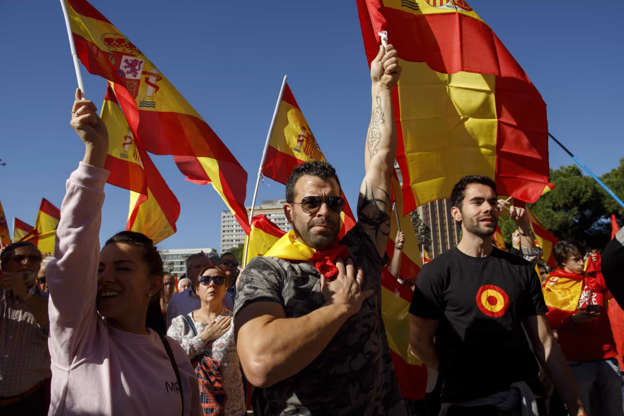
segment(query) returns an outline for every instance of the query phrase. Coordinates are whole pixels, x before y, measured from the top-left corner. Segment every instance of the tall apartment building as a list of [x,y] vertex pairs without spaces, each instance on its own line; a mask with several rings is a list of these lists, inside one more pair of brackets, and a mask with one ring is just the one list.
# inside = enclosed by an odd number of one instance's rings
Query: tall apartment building
[[187,249],[163,249],[158,251],[162,259],[165,272],[168,272],[180,276],[186,273],[185,260],[191,255],[196,253],[203,252],[209,256],[219,256],[215,249],[211,248],[189,248]]
[[431,244],[426,248],[428,256],[432,259],[457,245],[461,237],[461,227],[453,219],[451,215],[451,204],[449,199],[441,199],[423,205],[418,207],[418,213],[421,219],[429,227],[431,238]]
[[[221,253],[237,246],[244,242],[246,235],[233,215],[229,210],[223,210],[221,216],[220,247]],[[268,201],[263,201],[260,205],[255,207],[254,212],[254,216],[264,214],[270,220],[283,230],[289,232],[290,226],[283,212],[283,205],[286,200],[270,200]],[[247,206],[247,213],[249,214],[251,208]]]

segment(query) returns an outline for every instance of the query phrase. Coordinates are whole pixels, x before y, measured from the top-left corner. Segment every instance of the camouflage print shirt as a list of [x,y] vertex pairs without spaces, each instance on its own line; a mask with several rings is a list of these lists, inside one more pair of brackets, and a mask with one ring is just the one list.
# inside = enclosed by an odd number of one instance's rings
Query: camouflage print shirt
[[[405,415],[406,411],[397,383],[381,315],[381,297],[380,274],[383,262],[370,238],[360,227],[356,225],[341,242],[349,247],[354,264],[364,270],[363,290],[374,288],[375,294],[366,300],[358,314],[352,317],[344,324],[321,354],[300,372],[267,388],[257,389],[254,394],[254,415]],[[282,305],[288,318],[303,316],[324,305],[325,301],[320,291],[320,275],[311,264],[303,262],[292,262],[272,257],[256,257],[242,272],[235,302],[234,315],[250,303],[258,301],[276,302]]]

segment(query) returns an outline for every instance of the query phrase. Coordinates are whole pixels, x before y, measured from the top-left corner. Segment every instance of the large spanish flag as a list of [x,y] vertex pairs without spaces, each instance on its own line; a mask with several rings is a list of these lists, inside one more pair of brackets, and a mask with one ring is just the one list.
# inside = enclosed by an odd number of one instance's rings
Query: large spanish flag
[[210,183],[223,199],[245,231],[249,233],[249,225],[244,204],[246,191],[247,173],[210,127],[158,69],[143,55],[141,51],[120,32],[98,11],[85,0],[64,0],[66,5],[78,57],[89,72],[99,75],[113,82],[116,95],[136,139],[139,148],[157,154],[173,155],[179,169],[191,181],[202,184]]
[[533,213],[529,210],[527,210],[529,214],[531,223],[535,236],[537,245],[542,248],[542,258],[547,265],[552,268],[558,267],[553,253],[553,249],[558,240],[551,232],[544,227]]
[[11,244],[11,239],[5,214],[1,202],[0,205],[0,248],[4,247]]
[[109,147],[106,166],[111,172],[108,182],[114,185],[130,190],[130,205],[126,229],[143,233],[157,243],[176,232],[176,223],[180,210],[179,202],[162,177],[147,153],[136,145],[136,140],[117,101],[112,85],[109,83],[101,109],[101,117],[107,128],[109,136]]
[[281,229],[271,221],[263,214],[253,216],[251,223],[251,230],[245,241],[246,245],[245,249],[247,253],[247,261],[245,265],[249,263],[254,257],[263,256],[286,232]]
[[[262,168],[262,174],[282,184],[286,184],[292,170],[297,166],[305,162],[319,161],[323,162],[327,161],[316,140],[288,84],[285,83],[276,114],[274,123],[271,132]],[[355,218],[343,191],[342,195],[345,201],[342,218],[343,225],[340,236],[344,236],[355,224]]]
[[14,218],[13,237],[13,242],[17,242],[22,241],[35,235],[36,232],[34,227],[19,219],[16,217]]
[[403,192],[405,200],[405,213],[424,203],[449,196],[453,185],[465,174],[480,174],[495,178],[499,193],[529,202],[535,202],[543,192],[553,186],[549,182],[546,106],[540,95],[525,73],[494,33],[464,0],[357,0],[366,53],[370,64],[378,51],[379,31],[387,31],[390,42],[396,47],[402,68],[402,74],[393,95],[397,133],[397,159],[403,175]]
[[542,285],[543,296],[548,309],[548,311],[546,315],[550,324],[553,329],[558,329],[570,316],[574,314],[578,306],[584,282],[583,276],[569,273],[561,269],[557,269],[552,272]]

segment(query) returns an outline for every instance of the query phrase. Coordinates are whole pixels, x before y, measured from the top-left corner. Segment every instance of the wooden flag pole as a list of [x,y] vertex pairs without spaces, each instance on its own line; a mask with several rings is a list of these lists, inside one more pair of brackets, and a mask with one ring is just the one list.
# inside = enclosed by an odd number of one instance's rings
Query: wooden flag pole
[[69,19],[66,7],[65,0],[60,0],[66,26],[70,48],[71,53],[73,60],[76,78],[77,80],[78,86],[82,92],[83,98],[86,94],[84,87],[79,65],[79,62],[76,51],[73,37],[69,21]]
[[[257,180],[255,186],[249,217],[249,222],[251,227],[254,212],[258,189],[259,187],[260,179],[262,175],[262,169],[265,159],[267,150],[274,125],[280,102],[281,101],[285,85],[286,85],[287,76],[285,73],[283,79],[274,110],[262,153],[262,155],[259,167],[257,176]],[[243,265],[246,265],[247,261],[248,250],[249,242],[249,235],[247,238],[247,243],[245,246],[243,261]]]

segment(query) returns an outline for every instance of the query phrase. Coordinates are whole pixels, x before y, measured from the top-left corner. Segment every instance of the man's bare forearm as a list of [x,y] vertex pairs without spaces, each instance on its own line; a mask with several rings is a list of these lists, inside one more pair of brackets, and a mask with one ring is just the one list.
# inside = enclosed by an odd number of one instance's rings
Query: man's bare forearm
[[[324,306],[300,317],[290,318],[265,314],[259,316],[255,308],[257,304],[251,304],[237,315],[237,321],[245,321],[245,315],[257,315],[251,321],[242,324],[238,334],[237,347],[243,369],[251,383],[260,387],[267,387],[274,384],[299,372],[319,356],[351,314],[346,306],[333,304]],[[262,303],[258,303],[258,307],[263,307]]]

